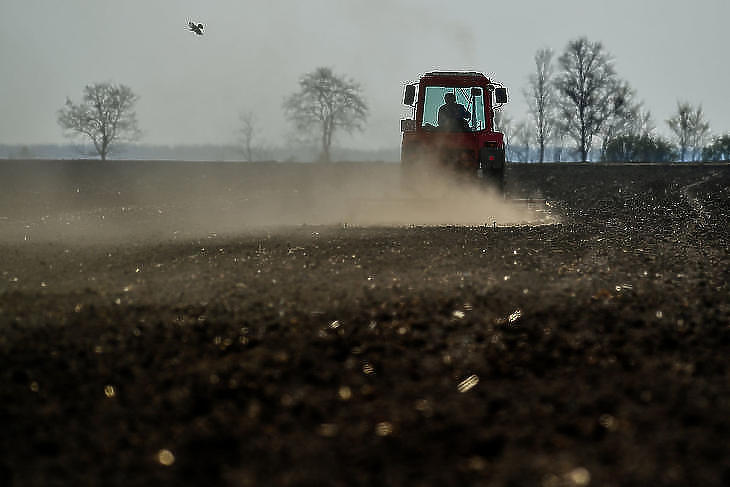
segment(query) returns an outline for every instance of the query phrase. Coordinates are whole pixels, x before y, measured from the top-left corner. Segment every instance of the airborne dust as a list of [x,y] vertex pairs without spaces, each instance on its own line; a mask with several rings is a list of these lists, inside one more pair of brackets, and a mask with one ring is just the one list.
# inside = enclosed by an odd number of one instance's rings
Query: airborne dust
[[308,225],[379,226],[434,225],[479,225],[494,226],[551,223],[555,220],[545,209],[512,200],[478,183],[458,180],[446,174],[432,173],[415,181],[403,181],[399,164],[375,163],[291,164],[285,163],[260,163],[250,164],[161,162],[36,161],[3,163],[0,203],[0,239],[7,241],[40,241],[59,238],[88,242],[126,239],[131,242],[152,239],[200,238],[212,235],[273,231],[281,227]]

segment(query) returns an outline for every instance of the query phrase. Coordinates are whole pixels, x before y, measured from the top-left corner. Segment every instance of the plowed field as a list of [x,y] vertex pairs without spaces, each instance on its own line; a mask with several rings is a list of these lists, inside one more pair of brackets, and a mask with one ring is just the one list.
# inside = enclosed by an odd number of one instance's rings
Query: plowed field
[[[508,198],[436,191],[437,199],[403,197],[397,164],[207,164],[26,161],[0,164],[0,486],[90,485],[371,486],[607,486],[730,485],[730,165],[512,165],[508,171]],[[537,206],[511,199],[538,198]]]

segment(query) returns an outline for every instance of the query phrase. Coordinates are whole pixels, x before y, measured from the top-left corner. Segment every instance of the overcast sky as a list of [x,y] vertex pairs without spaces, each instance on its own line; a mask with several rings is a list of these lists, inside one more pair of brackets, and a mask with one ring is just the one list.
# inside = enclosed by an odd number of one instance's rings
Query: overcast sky
[[[667,133],[665,120],[671,116],[679,99],[702,105],[714,133],[730,132],[730,63],[728,57],[727,21],[730,17],[730,0],[513,0],[506,2],[483,0],[442,1],[434,0],[137,0],[0,0],[0,143],[64,142],[55,114],[67,97],[79,101],[85,84],[102,81],[128,84],[140,97],[136,111],[145,144],[226,143],[234,140],[240,110],[254,112],[268,144],[278,145],[291,129],[281,110],[282,98],[296,90],[299,76],[322,65],[361,82],[371,113],[366,131],[354,136],[343,135],[335,142],[342,146],[379,148],[399,145],[403,84],[432,69],[465,69],[482,71],[509,87],[511,99],[506,111],[515,121],[527,116],[522,91],[534,67],[533,56],[538,47],[552,47],[559,55],[569,40],[582,35],[601,42],[614,57],[618,74],[630,82],[652,113],[661,132]],[[184,28],[189,19],[205,23],[205,35],[199,38]]]

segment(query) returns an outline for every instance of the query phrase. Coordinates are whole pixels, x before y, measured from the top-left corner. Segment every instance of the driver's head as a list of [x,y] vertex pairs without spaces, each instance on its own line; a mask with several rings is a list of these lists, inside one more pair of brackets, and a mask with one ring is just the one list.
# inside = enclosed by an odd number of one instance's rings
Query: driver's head
[[455,103],[456,101],[456,97],[454,93],[450,92],[449,92],[444,95],[444,99],[446,103]]

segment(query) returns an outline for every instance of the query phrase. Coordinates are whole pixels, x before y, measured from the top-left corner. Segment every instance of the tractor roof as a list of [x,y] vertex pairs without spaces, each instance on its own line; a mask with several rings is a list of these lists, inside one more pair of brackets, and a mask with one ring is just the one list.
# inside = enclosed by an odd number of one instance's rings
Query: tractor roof
[[435,80],[440,80],[440,79],[453,81],[468,82],[477,82],[480,84],[484,82],[490,82],[488,78],[483,73],[471,71],[433,71],[425,74],[422,79]]
[[432,71],[434,72],[429,72],[424,75],[427,76],[453,76],[470,77],[487,78],[483,73],[471,71]]

